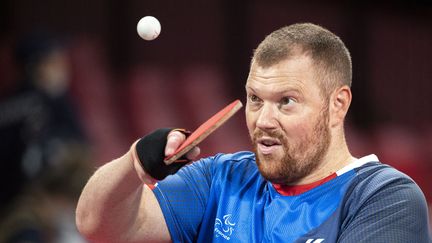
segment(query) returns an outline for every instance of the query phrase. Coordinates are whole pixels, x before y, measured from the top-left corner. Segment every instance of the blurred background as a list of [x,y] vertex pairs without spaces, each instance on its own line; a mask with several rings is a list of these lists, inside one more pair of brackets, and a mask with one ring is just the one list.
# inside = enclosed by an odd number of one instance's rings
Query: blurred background
[[[340,36],[351,52],[353,61],[353,101],[346,125],[348,142],[354,155],[359,156],[375,153],[380,159],[404,172],[414,179],[422,189],[431,208],[432,198],[432,110],[432,67],[429,59],[432,55],[432,0],[392,1],[297,1],[268,0],[264,1],[228,0],[212,1],[80,0],[70,1],[48,0],[1,0],[0,5],[0,121],[1,177],[0,242],[85,242],[76,232],[74,224],[74,210],[80,190],[95,168],[125,153],[133,141],[156,128],[165,126],[184,127],[192,130],[225,105],[238,98],[245,102],[244,87],[252,51],[265,36],[277,28],[297,22],[311,22],[322,25]],[[231,152],[250,149],[243,113],[237,115],[202,144],[203,156],[219,152]],[[161,35],[153,42],[144,41],[136,34],[136,25],[139,19],[148,14],[158,18],[162,26]]]

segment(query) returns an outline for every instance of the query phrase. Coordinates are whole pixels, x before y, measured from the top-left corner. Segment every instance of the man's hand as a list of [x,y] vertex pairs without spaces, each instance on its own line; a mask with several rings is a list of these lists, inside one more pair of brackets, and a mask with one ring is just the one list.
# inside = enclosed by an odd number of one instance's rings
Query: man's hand
[[184,161],[168,164],[164,162],[164,158],[174,153],[179,146],[185,141],[186,137],[185,133],[178,129],[164,128],[155,131],[147,135],[136,142],[132,145],[131,149],[134,156],[134,166],[140,179],[147,184],[154,184],[158,180],[162,180],[167,176],[175,173],[182,167],[198,156],[200,152],[199,148],[195,147],[184,156]]
[[[185,140],[186,139],[186,135],[182,132],[178,130],[172,130],[168,135],[167,141],[165,149],[165,157],[172,155],[177,149]],[[186,159],[187,159],[191,161],[195,159],[200,153],[200,151],[199,147],[194,147],[193,149],[189,151],[186,155]]]

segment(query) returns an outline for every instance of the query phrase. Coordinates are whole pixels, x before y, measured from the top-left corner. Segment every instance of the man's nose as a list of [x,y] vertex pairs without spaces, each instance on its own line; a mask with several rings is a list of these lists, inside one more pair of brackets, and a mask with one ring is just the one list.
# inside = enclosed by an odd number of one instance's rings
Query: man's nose
[[266,130],[273,129],[277,128],[278,124],[278,121],[277,116],[278,116],[276,107],[271,105],[272,104],[264,104],[262,107],[257,119],[256,126],[261,129]]

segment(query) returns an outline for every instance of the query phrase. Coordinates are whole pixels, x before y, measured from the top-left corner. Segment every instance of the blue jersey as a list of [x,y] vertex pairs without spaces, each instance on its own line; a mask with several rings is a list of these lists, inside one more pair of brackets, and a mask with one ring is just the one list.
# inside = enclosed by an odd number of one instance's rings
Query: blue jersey
[[173,242],[300,242],[304,243],[337,242],[430,242],[427,208],[425,199],[420,189],[410,178],[390,166],[380,163],[374,154],[360,159],[339,171],[334,178],[305,192],[287,197],[279,193],[272,184],[264,179],[259,172],[255,160],[255,155],[250,152],[240,152],[233,154],[220,154],[213,157],[203,159],[183,168],[177,173],[158,183],[153,191],[162,209]]

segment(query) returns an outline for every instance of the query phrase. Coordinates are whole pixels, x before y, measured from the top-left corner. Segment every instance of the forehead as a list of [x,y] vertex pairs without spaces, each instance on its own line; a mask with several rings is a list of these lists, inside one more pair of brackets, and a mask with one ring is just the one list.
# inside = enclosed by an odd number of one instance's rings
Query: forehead
[[253,61],[246,84],[246,88],[258,92],[283,92],[289,90],[305,93],[312,91],[319,91],[319,87],[316,81],[315,69],[311,59],[308,56],[302,55],[300,56],[296,56],[289,58],[269,67],[262,67]]

